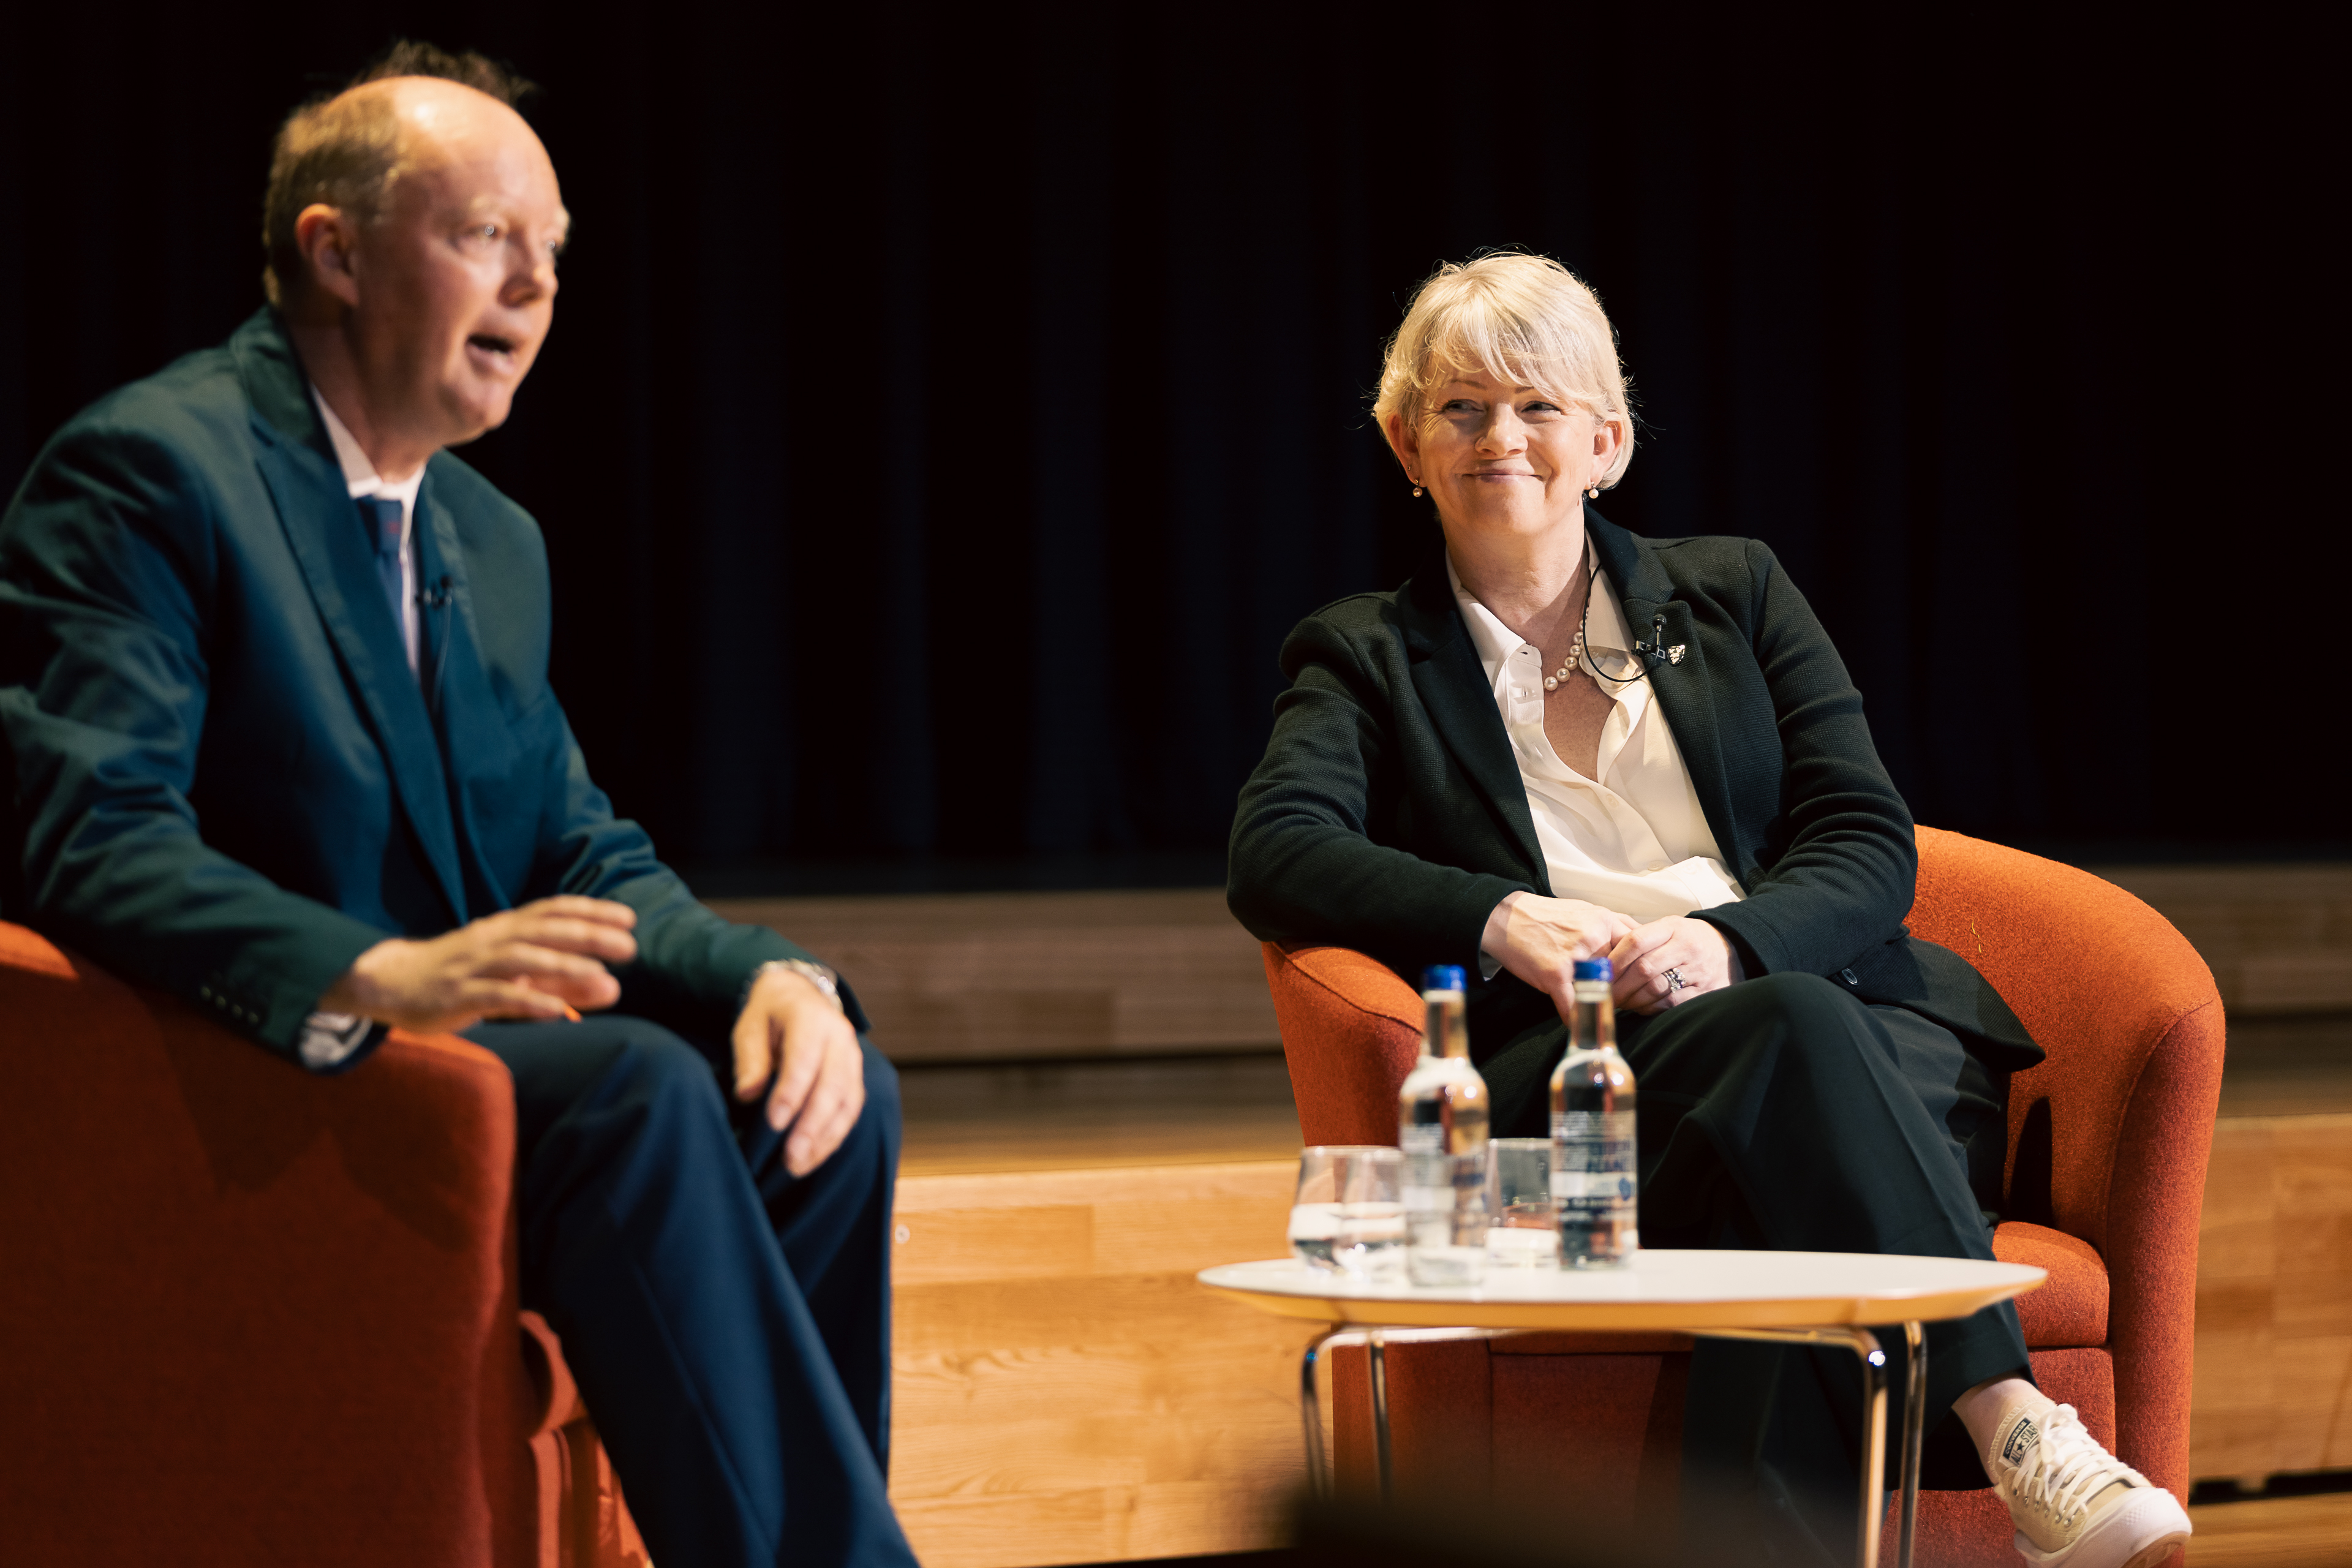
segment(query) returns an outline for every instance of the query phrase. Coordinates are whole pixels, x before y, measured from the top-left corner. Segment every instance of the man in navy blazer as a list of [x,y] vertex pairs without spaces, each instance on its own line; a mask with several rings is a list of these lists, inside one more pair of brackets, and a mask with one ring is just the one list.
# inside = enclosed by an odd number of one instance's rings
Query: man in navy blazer
[[593,783],[547,678],[551,598],[544,546],[534,521],[446,450],[501,424],[550,325],[567,217],[546,152],[510,103],[521,85],[479,58],[403,44],[344,93],[296,112],[278,137],[265,216],[270,301],[227,342],[100,400],[48,443],[0,523],[0,908],[131,979],[174,993],[308,1071],[356,1071],[389,1026],[465,1030],[510,1067],[518,1102],[524,1299],[556,1326],[652,1552],[661,1563],[913,1563],[886,1496],[888,1232],[898,1132],[895,1077],[867,1042],[856,1001],[814,957],[764,929],[730,924],[702,907]]

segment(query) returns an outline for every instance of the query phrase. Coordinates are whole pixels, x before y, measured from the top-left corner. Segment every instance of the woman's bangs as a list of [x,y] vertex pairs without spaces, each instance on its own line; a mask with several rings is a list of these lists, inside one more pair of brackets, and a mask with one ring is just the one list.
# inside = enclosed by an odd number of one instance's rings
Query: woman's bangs
[[1594,399],[1578,384],[1575,341],[1543,320],[1501,310],[1491,299],[1474,296],[1439,319],[1422,361],[1426,369],[1420,390],[1425,405],[1430,392],[1464,371],[1480,371],[1511,386],[1532,385],[1563,402],[1584,406],[1594,406]]
[[1512,310],[1493,296],[1477,290],[1437,321],[1423,362],[1429,373],[1420,388],[1423,398],[1465,369],[1478,369],[1507,385],[1529,385],[1578,406],[1601,406],[1581,376],[1577,337],[1538,313]]

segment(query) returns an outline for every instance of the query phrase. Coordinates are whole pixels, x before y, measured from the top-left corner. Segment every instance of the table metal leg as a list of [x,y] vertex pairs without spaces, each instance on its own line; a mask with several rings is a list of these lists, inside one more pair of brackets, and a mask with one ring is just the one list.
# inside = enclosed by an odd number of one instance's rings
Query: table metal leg
[[1320,1352],[1334,1339],[1349,1331],[1343,1324],[1319,1331],[1304,1352],[1301,1373],[1301,1401],[1309,1494],[1318,1499],[1328,1499],[1334,1492],[1333,1479],[1324,1441],[1315,1373]]
[[1916,1515],[1924,1438],[1927,1358],[1922,1322],[1915,1321],[1905,1322],[1907,1369],[1902,1458],[1898,1549],[1898,1568],[1912,1568],[1916,1533]]
[[1865,1423],[1859,1478],[1861,1500],[1858,1523],[1857,1561],[1864,1568],[1878,1568],[1884,1514],[1883,1480],[1885,1461],[1886,1415],[1885,1356],[1875,1337],[1864,1328],[1800,1331],[1790,1336],[1822,1342],[1843,1342],[1856,1353],[1862,1373]]
[[[1863,1373],[1865,1420],[1861,1468],[1861,1501],[1858,1522],[1857,1560],[1862,1568],[1877,1568],[1884,1512],[1883,1482],[1885,1440],[1885,1355],[1875,1337],[1864,1328],[1833,1327],[1816,1329],[1753,1329],[1694,1331],[1703,1337],[1790,1343],[1842,1344],[1855,1352]],[[1916,1468],[1906,1471],[1906,1520],[1916,1509]],[[1917,1413],[1919,1400],[1911,1402],[1911,1414]],[[1903,1548],[1907,1564],[1908,1531]]]
[[1861,1469],[1861,1514],[1858,1558],[1868,1568],[1877,1568],[1884,1514],[1883,1481],[1885,1464],[1886,1395],[1884,1351],[1867,1330],[1854,1329],[1853,1344],[1861,1364],[1865,1405],[1865,1436]]
[[[1335,1479],[1323,1436],[1316,1373],[1320,1354],[1337,1340],[1361,1336],[1367,1346],[1381,1497],[1390,1499],[1393,1490],[1391,1445],[1385,1366],[1385,1328],[1360,1324],[1336,1324],[1318,1331],[1302,1358],[1300,1394],[1309,1491],[1314,1497],[1328,1498],[1335,1491]],[[1492,1331],[1461,1330],[1460,1334],[1484,1339],[1496,1336]]]

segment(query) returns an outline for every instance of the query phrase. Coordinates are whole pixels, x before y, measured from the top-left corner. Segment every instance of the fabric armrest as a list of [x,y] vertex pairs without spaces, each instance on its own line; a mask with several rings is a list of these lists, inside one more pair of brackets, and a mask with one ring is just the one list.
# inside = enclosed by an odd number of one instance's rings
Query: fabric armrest
[[503,1065],[464,1040],[394,1033],[374,1058],[343,1077],[314,1078],[160,994],[137,992],[19,927],[0,927],[0,1060],[12,1111],[0,1158],[0,1423],[36,1425],[37,1440],[11,1441],[12,1547],[29,1560],[168,1560],[168,1542],[200,1541],[224,1561],[522,1562],[535,1554],[529,1437],[534,1400],[519,1350],[511,1207],[512,1094]]
[[1266,943],[1262,951],[1305,1141],[1308,1145],[1395,1142],[1398,1090],[1420,1054],[1422,1003],[1411,985],[1381,963],[1349,948]]

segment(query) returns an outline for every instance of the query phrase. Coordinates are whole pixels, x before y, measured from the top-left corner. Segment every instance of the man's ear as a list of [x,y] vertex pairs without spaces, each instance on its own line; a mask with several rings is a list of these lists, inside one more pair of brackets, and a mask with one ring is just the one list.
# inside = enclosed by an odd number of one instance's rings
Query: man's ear
[[295,226],[296,245],[306,259],[310,284],[349,307],[357,307],[360,292],[356,254],[357,226],[342,209],[324,204],[311,204],[298,216]]

